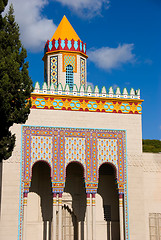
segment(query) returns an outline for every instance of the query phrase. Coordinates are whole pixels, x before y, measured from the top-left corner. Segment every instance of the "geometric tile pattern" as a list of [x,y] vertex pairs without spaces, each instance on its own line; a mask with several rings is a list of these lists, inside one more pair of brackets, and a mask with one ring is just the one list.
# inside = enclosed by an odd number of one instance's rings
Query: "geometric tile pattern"
[[[124,192],[125,172],[124,168],[126,147],[125,149],[125,132],[122,130],[112,130],[90,129],[59,128],[53,127],[35,127],[23,126],[23,133],[24,142],[23,167],[24,171],[23,175],[24,187],[26,192],[29,190],[31,178],[31,170],[34,163],[40,160],[47,161],[51,168],[51,179],[53,183],[53,191],[63,192],[65,180],[65,169],[68,163],[72,161],[79,161],[83,165],[85,172],[85,176],[86,190],[90,192],[97,192],[98,176],[99,166],[105,162],[111,162],[117,169],[117,181],[120,194]],[[56,183],[62,183],[57,186]]]
[[51,52],[59,50],[63,50],[76,52],[80,53],[80,52],[84,55],[86,56],[86,44],[79,40],[78,41],[70,40],[65,39],[65,41],[60,39],[58,40],[52,39],[54,40],[50,41],[48,40],[45,45],[44,50],[44,55],[47,52]]
[[58,70],[57,65],[58,65],[57,61],[58,57],[56,55],[55,57],[51,57],[50,60],[50,64],[51,72],[50,70],[51,78],[51,83],[53,83],[57,85],[58,82],[57,81]]
[[30,188],[32,168],[34,162],[41,160],[45,161],[50,165],[51,171],[52,191],[62,193],[65,185],[65,174],[68,163],[74,161],[78,161],[84,167],[84,178],[86,190],[86,193],[97,193],[99,172],[99,168],[102,162],[110,163],[115,166],[118,189],[118,194],[124,194],[125,220],[126,240],[128,240],[128,199],[127,186],[126,141],[126,134],[124,130],[116,130],[94,129],[70,128],[52,127],[24,126],[22,128],[22,148],[21,171],[22,172],[20,186],[21,190],[20,199],[19,228],[19,240],[23,239],[22,236],[23,206],[22,208],[23,200],[23,192],[28,192]]
[[65,164],[67,165],[69,162],[74,161],[78,161],[82,163],[84,167],[85,165],[85,138],[66,137],[65,140]]
[[62,97],[58,95],[51,96],[45,96],[41,94],[34,94],[34,92],[31,96],[31,108],[36,109],[43,109],[60,110],[81,111],[93,112],[114,113],[135,114],[141,114],[142,110],[141,103],[135,100],[132,103],[130,100],[116,99],[112,100],[107,98],[103,100],[97,99],[93,99],[89,97],[82,97],[74,96]]
[[52,137],[38,136],[31,136],[31,154],[32,164],[39,160],[43,160],[48,161],[51,165],[52,155]]
[[63,56],[62,60],[63,58],[63,72],[66,72],[66,68],[69,64],[70,65],[73,67],[73,72],[76,73],[77,71],[77,55],[76,54],[64,53]]
[[98,153],[96,154],[98,154],[98,158],[99,164],[100,165],[103,163],[108,161],[109,162],[113,163],[116,167],[117,169],[117,140],[115,139],[98,139],[97,144]]
[[86,68],[85,63],[85,59],[81,58],[80,61],[80,68],[81,72],[80,70],[81,74],[81,78],[80,85],[85,85],[85,81],[86,83],[85,78],[85,66]]

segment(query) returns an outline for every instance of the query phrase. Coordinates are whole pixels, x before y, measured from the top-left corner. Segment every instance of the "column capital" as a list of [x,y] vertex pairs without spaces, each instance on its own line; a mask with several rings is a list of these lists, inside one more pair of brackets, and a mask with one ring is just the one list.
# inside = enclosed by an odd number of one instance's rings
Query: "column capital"
[[92,193],[92,198],[95,198],[96,193]]
[[119,199],[123,199],[124,194],[123,193],[119,193]]
[[56,198],[57,197],[57,193],[55,191],[53,194],[53,198]]
[[25,191],[23,194],[23,197],[26,198],[27,198],[28,194],[29,193]]
[[62,198],[62,193],[58,193],[58,197],[61,198]]
[[90,198],[90,193],[86,193],[86,197],[89,198]]

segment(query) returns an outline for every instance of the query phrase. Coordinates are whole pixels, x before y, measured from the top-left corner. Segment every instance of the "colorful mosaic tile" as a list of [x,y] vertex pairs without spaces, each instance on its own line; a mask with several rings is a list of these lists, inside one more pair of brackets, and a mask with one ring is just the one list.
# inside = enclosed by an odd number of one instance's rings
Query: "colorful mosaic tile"
[[81,162],[85,167],[85,138],[77,138],[66,137],[65,140],[65,160],[66,166],[69,162],[73,161],[77,161]]
[[93,99],[89,97],[85,97],[69,96],[68,97],[56,95],[51,96],[47,96],[32,94],[31,96],[31,100],[32,104],[31,108],[36,109],[45,109],[60,110],[81,111],[93,112],[114,113],[135,114],[140,114],[142,113],[142,109],[141,102],[134,100],[134,103],[130,100],[122,100],[124,99],[116,100],[112,100],[107,98],[104,100],[97,99]]
[[57,64],[58,60],[57,62],[58,57],[56,56],[52,57],[50,59],[50,64],[51,72],[50,70],[51,76],[51,83],[57,84],[58,82],[57,83],[58,75],[58,62]]
[[85,85],[86,80],[85,79],[85,73],[86,75],[85,70],[86,68],[85,63],[85,59],[81,58],[80,61],[80,72],[81,76],[80,85]]
[[108,162],[106,161],[113,163],[117,168],[117,139],[98,139],[97,142],[98,147],[97,145],[98,153],[97,151],[99,164],[100,165],[105,162]]
[[[80,162],[84,168],[84,176],[86,191],[86,193],[96,193],[98,186],[98,175],[99,167],[102,163],[102,161],[113,164],[117,170],[117,174],[118,192],[125,195],[125,226],[128,227],[128,203],[126,193],[127,195],[127,183],[126,160],[126,144],[125,131],[121,130],[86,129],[46,127],[22,126],[22,151],[21,170],[22,172],[20,185],[21,189],[20,196],[19,230],[19,240],[22,239],[22,235],[23,207],[22,208],[23,200],[23,192],[28,192],[30,187],[32,167],[35,162],[41,160],[45,161],[51,166],[51,177],[53,192],[63,192],[65,184],[65,171],[69,162],[76,161]],[[126,229],[126,240],[128,239],[128,229]],[[104,151],[106,154],[106,160],[104,157]]]
[[43,160],[48,161],[51,165],[52,157],[52,137],[38,136],[32,136],[31,139],[31,160],[32,158],[31,165],[33,165],[36,161]]
[[60,40],[62,39],[57,40],[53,39],[52,41],[47,41],[44,47],[44,55],[45,53],[47,54],[51,52],[59,50],[60,52],[61,50],[72,51],[77,52],[82,54],[86,57],[87,57],[86,54],[86,44],[79,40],[78,41],[70,40],[64,39],[66,40]]
[[73,72],[76,73],[77,71],[77,55],[76,54],[64,53],[63,56],[63,72],[66,72],[66,68],[69,64],[70,65],[73,67]]

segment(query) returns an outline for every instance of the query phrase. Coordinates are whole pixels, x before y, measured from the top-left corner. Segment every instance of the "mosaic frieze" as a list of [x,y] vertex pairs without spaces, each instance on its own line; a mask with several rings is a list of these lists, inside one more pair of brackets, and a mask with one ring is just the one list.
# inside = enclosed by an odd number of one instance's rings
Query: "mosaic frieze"
[[126,100],[113,100],[109,99],[103,100],[98,100],[86,97],[87,98],[79,97],[67,97],[55,95],[51,97],[49,96],[36,95],[32,94],[31,96],[32,106],[31,108],[36,109],[43,109],[60,110],[81,111],[93,112],[114,113],[135,114],[141,114],[142,112],[142,107],[140,102],[133,102]]
[[51,41],[48,40],[45,45],[44,50],[44,54],[48,52],[52,52],[54,51],[61,50],[65,51],[63,50],[71,51],[80,52],[86,56],[86,44],[79,40],[78,41],[70,40],[64,39],[66,40],[60,40],[62,39],[56,40],[54,39]]

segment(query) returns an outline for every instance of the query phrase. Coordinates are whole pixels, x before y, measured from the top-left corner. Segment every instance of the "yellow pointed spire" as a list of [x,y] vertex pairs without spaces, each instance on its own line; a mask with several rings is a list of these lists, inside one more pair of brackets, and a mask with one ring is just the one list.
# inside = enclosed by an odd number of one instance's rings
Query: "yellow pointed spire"
[[59,38],[63,40],[65,40],[66,37],[68,40],[72,40],[72,38],[75,42],[76,41],[80,40],[79,36],[77,34],[68,20],[65,15],[64,15],[62,19],[55,32],[50,41],[54,40],[52,39],[58,40]]

